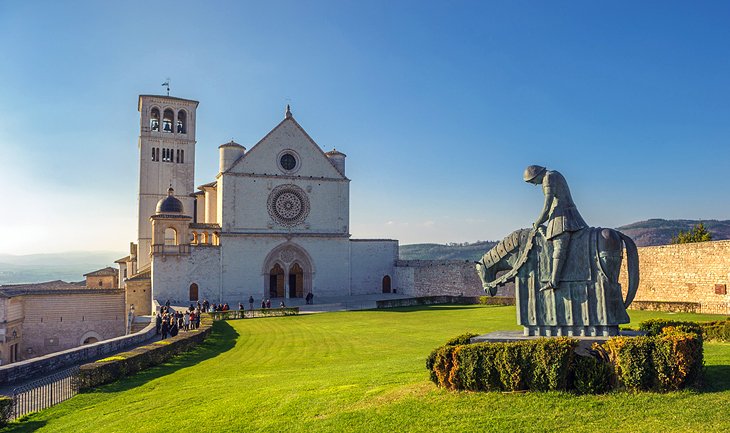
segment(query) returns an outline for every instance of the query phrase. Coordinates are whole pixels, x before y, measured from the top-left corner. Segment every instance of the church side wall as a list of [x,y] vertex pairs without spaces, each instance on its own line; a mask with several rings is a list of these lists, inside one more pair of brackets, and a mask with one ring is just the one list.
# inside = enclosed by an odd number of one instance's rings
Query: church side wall
[[[485,293],[472,261],[454,260],[397,260],[396,265],[396,272],[398,284],[398,292],[413,297],[445,295],[464,296],[484,296]],[[514,297],[514,284],[508,284],[498,289],[497,296]]]
[[[635,301],[682,302],[700,303],[700,313],[730,314],[730,297],[727,293],[727,289],[730,284],[730,241],[719,241],[647,247],[638,248],[639,256],[640,282]],[[625,294],[628,287],[626,268],[626,254],[624,254],[620,279]]]
[[391,289],[397,287],[397,282],[395,270],[395,263],[398,257],[398,241],[394,240],[350,240],[351,256],[351,286],[352,295],[375,294],[383,292],[383,278],[388,275],[391,280]]
[[174,305],[185,306],[190,304],[190,286],[194,283],[198,285],[198,297],[201,302],[206,298],[211,302],[220,302],[220,247],[208,246],[192,246],[190,255],[174,256],[155,256],[153,262],[152,279],[153,298],[163,305],[168,299]]
[[22,328],[21,356],[25,359],[80,346],[82,337],[93,337],[102,340],[124,335],[126,317],[124,292],[120,290],[110,290],[108,294],[101,293],[60,295],[56,294],[23,296],[25,315]]

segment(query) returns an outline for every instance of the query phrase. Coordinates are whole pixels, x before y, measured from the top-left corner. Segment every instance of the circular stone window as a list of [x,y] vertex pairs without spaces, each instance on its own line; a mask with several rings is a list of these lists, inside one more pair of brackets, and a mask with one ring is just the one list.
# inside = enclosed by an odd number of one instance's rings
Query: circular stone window
[[287,171],[291,171],[295,169],[297,165],[297,160],[295,156],[291,153],[285,151],[280,157],[279,161],[281,168]]
[[289,185],[281,185],[273,189],[268,198],[267,203],[267,207],[270,217],[279,224],[286,226],[294,226],[303,222],[306,218],[310,209],[309,200],[305,192],[300,188],[295,185],[287,184]]

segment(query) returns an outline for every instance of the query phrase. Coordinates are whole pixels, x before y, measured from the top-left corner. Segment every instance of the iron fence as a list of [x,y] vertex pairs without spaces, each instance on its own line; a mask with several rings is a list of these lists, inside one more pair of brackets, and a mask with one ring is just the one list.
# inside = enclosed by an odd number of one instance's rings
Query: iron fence
[[79,367],[76,366],[22,385],[13,389],[13,410],[12,419],[16,419],[31,412],[36,412],[48,408],[64,401],[74,396],[78,393],[78,378]]

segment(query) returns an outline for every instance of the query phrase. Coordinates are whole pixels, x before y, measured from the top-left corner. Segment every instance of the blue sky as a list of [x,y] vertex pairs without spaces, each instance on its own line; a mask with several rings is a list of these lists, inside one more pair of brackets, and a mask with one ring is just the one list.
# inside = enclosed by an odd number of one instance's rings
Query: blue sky
[[514,229],[529,226],[542,209],[542,192],[520,179],[527,164],[543,164],[565,174],[579,209],[590,225],[612,227],[650,218],[730,219],[730,201],[727,193],[730,127],[730,2],[402,1],[150,2],[0,1],[0,180],[5,188],[0,253],[24,253],[78,250],[124,250],[136,236],[138,94],[163,93],[162,82],[170,76],[173,96],[199,100],[196,184],[212,181],[217,171],[217,146],[233,138],[249,148],[282,119],[285,104],[290,103],[296,118],[325,151],[335,147],[348,155],[347,169],[351,182],[351,233],[358,238],[398,238],[402,243],[498,240]]

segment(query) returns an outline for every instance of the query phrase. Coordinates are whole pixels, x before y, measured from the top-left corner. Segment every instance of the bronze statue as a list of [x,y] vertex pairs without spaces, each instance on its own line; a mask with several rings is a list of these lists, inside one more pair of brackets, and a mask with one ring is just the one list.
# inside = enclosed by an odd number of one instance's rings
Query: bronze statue
[[559,172],[546,170],[544,166],[530,165],[525,171],[523,177],[526,182],[542,186],[545,198],[542,212],[533,225],[533,229],[537,229],[541,225],[547,221],[546,239],[550,241],[553,247],[552,264],[552,273],[549,282],[541,289],[558,289],[561,273],[569,246],[572,233],[588,227],[578,211],[572,199],[569,188],[565,179]]
[[[638,254],[635,244],[630,238],[615,230],[588,227],[575,206],[566,181],[559,172],[534,165],[526,169],[523,178],[530,183],[542,185],[545,198],[543,209],[532,229],[517,230],[501,241],[476,262],[476,267],[486,292],[494,297],[497,287],[514,279],[518,323],[523,325],[525,335],[572,335],[577,336],[618,335],[618,325],[630,322],[626,309],[635,296],[639,281]],[[618,281],[624,245],[627,251],[629,284],[625,300]]]

